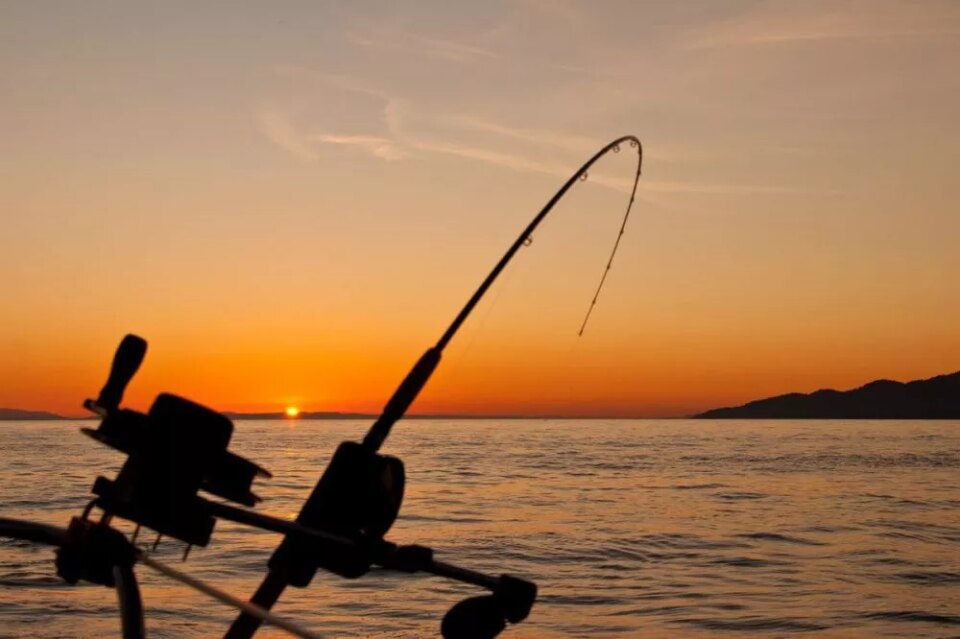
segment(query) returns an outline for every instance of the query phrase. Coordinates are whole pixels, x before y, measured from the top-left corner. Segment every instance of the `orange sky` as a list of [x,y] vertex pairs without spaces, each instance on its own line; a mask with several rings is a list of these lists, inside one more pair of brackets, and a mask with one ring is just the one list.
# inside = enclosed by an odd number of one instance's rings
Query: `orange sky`
[[299,3],[242,4],[6,3],[0,10],[0,192],[3,310],[0,314],[0,405],[78,414],[80,402],[100,389],[116,342],[128,331],[150,340],[148,358],[128,394],[129,405],[144,409],[160,390],[176,392],[219,409],[377,411],[410,365],[436,338],[520,229],[586,156],[619,134],[634,133],[645,142],[645,170],[627,235],[585,337],[575,336],[619,223],[626,196],[615,186],[632,175],[628,153],[609,157],[563,202],[457,337],[413,412],[677,416],[785,391],[852,387],[875,378],[911,379],[960,370],[959,135],[960,4],[952,2],[631,2],[593,3],[517,1],[451,7],[439,2],[329,6]]

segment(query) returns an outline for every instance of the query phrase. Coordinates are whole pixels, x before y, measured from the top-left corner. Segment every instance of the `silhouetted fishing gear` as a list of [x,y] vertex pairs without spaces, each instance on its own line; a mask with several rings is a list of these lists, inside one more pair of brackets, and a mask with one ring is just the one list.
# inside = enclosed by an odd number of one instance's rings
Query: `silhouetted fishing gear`
[[[130,334],[123,339],[115,355],[107,383],[97,400],[86,400],[85,405],[103,418],[98,428],[81,431],[129,456],[114,481],[98,476],[93,487],[94,498],[65,530],[43,524],[0,518],[0,536],[57,545],[56,572],[68,583],[83,581],[117,588],[123,638],[138,639],[144,636],[142,603],[133,567],[138,561],[188,586],[243,611],[243,618],[269,623],[300,637],[314,639],[319,636],[253,602],[245,602],[156,560],[110,525],[116,516],[157,531],[154,550],[162,537],[171,537],[192,545],[208,545],[217,519],[225,519],[284,535],[284,542],[316,559],[309,572],[310,577],[320,564],[344,576],[358,577],[374,565],[407,573],[424,572],[489,589],[503,611],[503,618],[518,621],[527,615],[537,590],[531,582],[505,575],[494,577],[435,559],[431,548],[417,545],[398,545],[382,538],[395,517],[402,497],[402,464],[399,459],[358,454],[363,446],[346,442],[338,450],[325,477],[321,494],[351,519],[321,527],[262,514],[229,503],[251,506],[260,500],[249,489],[256,476],[270,476],[263,468],[227,450],[233,425],[225,416],[183,398],[161,393],[147,414],[119,407],[123,393],[145,356],[147,342]],[[201,489],[227,501],[213,501],[198,495]],[[90,518],[96,508],[103,512],[98,522]],[[358,484],[348,483],[355,476],[367,480]]]
[[[404,468],[400,460],[377,452],[386,440],[393,425],[402,418],[438,365],[443,351],[487,291],[521,247],[530,245],[534,231],[574,184],[585,179],[590,168],[609,152],[618,152],[624,143],[637,150],[637,165],[630,196],[623,219],[608,262],[579,331],[581,336],[605,281],[620,242],[633,204],[642,166],[642,145],[635,136],[624,136],[606,145],[577,170],[534,217],[482,282],[436,343],[421,356],[389,400],[361,444],[346,441],[340,445],[297,518],[297,522],[367,539],[381,538],[393,524],[402,503],[404,483]],[[270,558],[268,574],[250,600],[265,609],[270,609],[288,585],[307,587],[318,568],[323,567],[345,577],[357,577],[369,570],[369,561],[361,556],[325,553],[315,547],[307,547],[287,537]],[[536,585],[527,582],[529,602],[522,614],[500,615],[497,622],[482,623],[478,616],[503,607],[497,598],[450,611],[456,621],[470,617],[471,622],[452,621],[444,626],[449,628],[476,627],[502,628],[498,621],[506,617],[514,624],[526,617],[536,595]],[[227,639],[249,639],[260,623],[249,615],[240,615],[227,633]],[[464,636],[445,632],[444,637]]]
[[[82,428],[82,432],[128,456],[114,480],[98,476],[91,489],[95,496],[65,530],[41,524],[0,518],[0,535],[57,546],[56,572],[69,583],[84,581],[117,588],[123,638],[138,639],[144,636],[143,609],[133,565],[139,562],[242,611],[225,636],[229,639],[249,639],[262,622],[273,624],[297,636],[315,639],[318,635],[269,611],[287,585],[306,587],[320,567],[350,579],[363,576],[373,565],[408,573],[424,572],[484,588],[489,594],[469,598],[451,607],[439,629],[445,639],[493,639],[508,625],[524,621],[536,600],[537,586],[533,582],[506,574],[492,576],[434,559],[433,549],[418,545],[398,545],[383,538],[398,516],[403,499],[406,475],[401,459],[378,453],[395,423],[404,415],[440,361],[442,351],[519,248],[530,243],[533,231],[575,182],[582,180],[596,161],[625,142],[637,149],[638,161],[630,199],[616,241],[580,331],[581,335],[612,263],[634,200],[642,161],[641,145],[634,136],[625,136],[607,145],[575,172],[517,238],[434,345],[424,353],[398,387],[362,442],[342,442],[294,522],[249,510],[261,500],[251,489],[256,478],[271,476],[264,468],[228,450],[234,424],[224,415],[186,399],[165,393],[158,396],[146,414],[121,407],[124,391],[143,361],[148,344],[141,338],[129,334],[119,343],[107,381],[96,400],[86,400],[83,405],[103,419],[96,429]],[[154,549],[164,536],[186,542],[185,561],[192,545],[207,546],[219,518],[284,535],[269,562],[269,573],[248,603],[156,560],[133,543],[142,526],[157,532]],[[110,525],[114,517],[130,520],[137,526],[132,541]],[[201,490],[225,500],[216,502],[199,495]],[[94,509],[102,511],[98,522],[91,519]]]

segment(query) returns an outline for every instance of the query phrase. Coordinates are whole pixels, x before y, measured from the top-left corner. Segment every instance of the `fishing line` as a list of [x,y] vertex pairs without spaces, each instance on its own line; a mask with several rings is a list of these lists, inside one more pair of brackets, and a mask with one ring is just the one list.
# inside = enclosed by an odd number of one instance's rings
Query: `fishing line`
[[[589,306],[577,336],[582,336],[586,326],[595,307],[601,291],[608,275],[610,271],[618,248],[625,231],[626,224],[635,199],[635,195],[636,183],[635,183],[622,223],[612,249],[611,253],[601,277],[594,295]],[[638,169],[637,177],[639,177],[639,164]]]
[[155,560],[143,553],[138,558],[143,564],[164,575],[213,598],[227,605],[240,610],[264,622],[282,629],[295,636],[305,639],[325,639],[319,635],[295,622],[288,620],[269,611],[233,596],[207,583],[165,564]]
[[483,309],[479,318],[473,322],[473,327],[469,328],[465,341],[461,338],[463,345],[454,355],[449,364],[449,369],[455,370],[470,351],[477,339],[483,332],[488,320],[497,306],[504,293],[520,276],[524,267],[527,263],[522,261],[517,267],[506,273],[492,292],[492,296],[485,309]]

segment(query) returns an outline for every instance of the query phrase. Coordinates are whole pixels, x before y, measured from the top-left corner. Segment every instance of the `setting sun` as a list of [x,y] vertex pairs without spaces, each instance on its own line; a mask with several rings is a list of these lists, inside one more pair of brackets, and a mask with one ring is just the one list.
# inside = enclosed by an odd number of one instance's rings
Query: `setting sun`
[[285,413],[287,417],[292,418],[296,418],[300,413],[299,408],[292,406],[285,408]]

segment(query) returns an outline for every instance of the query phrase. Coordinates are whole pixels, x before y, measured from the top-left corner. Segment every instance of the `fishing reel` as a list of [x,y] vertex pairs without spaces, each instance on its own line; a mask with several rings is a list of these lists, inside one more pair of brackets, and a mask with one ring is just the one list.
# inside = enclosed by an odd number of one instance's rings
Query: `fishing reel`
[[271,477],[267,471],[253,462],[227,450],[233,430],[233,423],[224,415],[186,399],[167,393],[158,396],[147,414],[120,408],[124,391],[142,362],[147,348],[146,340],[133,335],[126,335],[117,349],[108,379],[96,400],[86,400],[83,406],[103,418],[97,429],[83,428],[83,433],[129,456],[114,481],[98,476],[91,490],[97,497],[92,504],[103,510],[105,519],[115,515],[191,545],[205,546],[209,543],[216,520],[210,510],[210,502],[197,494],[201,490],[235,503],[253,507],[261,499],[250,490],[255,477]]
[[357,543],[350,551],[303,542],[294,537],[286,537],[271,557],[268,566],[272,572],[282,574],[289,585],[302,588],[308,586],[318,568],[324,568],[346,578],[357,578],[367,573],[375,559],[367,547],[368,543],[382,540],[398,516],[403,498],[405,483],[404,465],[400,459],[371,451],[359,443],[347,441],[340,444],[296,520],[299,524],[349,538]]
[[364,548],[383,539],[396,519],[402,504],[405,485],[404,465],[399,458],[378,453],[385,436],[378,426],[396,421],[406,410],[439,362],[441,354],[435,349],[429,349],[406,377],[363,442],[342,442],[298,515],[297,523],[348,537],[356,541],[357,552],[324,552],[323,548],[299,544],[294,538],[286,537],[272,556],[269,565],[272,580],[297,587],[307,587],[319,566],[345,577],[356,578],[366,573],[373,562],[372,555]]

